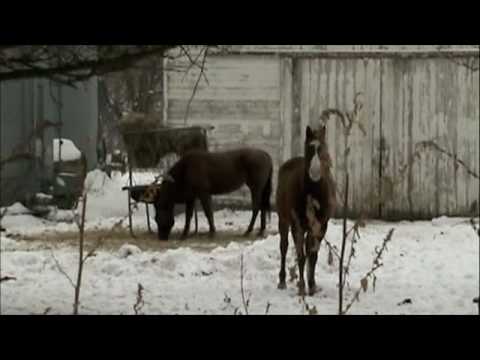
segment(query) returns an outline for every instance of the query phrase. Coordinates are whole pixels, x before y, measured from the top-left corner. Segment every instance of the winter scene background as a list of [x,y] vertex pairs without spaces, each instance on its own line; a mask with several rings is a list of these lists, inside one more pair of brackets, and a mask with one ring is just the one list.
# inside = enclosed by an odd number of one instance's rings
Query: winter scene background
[[[80,310],[81,314],[134,314],[139,283],[143,288],[143,314],[226,314],[245,313],[241,288],[241,258],[243,254],[244,291],[249,300],[248,314],[309,314],[307,307],[323,315],[336,314],[338,303],[338,261],[335,257],[329,266],[327,246],[321,246],[316,273],[320,292],[303,300],[298,296],[294,279],[290,279],[286,292],[277,289],[280,258],[278,233],[275,213],[268,225],[268,234],[265,239],[241,238],[250,218],[250,212],[225,209],[214,213],[219,236],[217,240],[210,242],[206,235],[208,228],[203,212],[199,212],[199,234],[184,242],[178,241],[184,220],[184,215],[177,216],[172,241],[165,243],[158,242],[155,234],[148,233],[143,205],[134,214],[136,239],[131,239],[128,230],[126,195],[120,189],[128,183],[128,177],[115,174],[112,179],[97,170],[88,174],[87,183],[90,190],[87,200],[86,249],[92,248],[100,238],[101,245],[85,263]],[[375,247],[379,246],[391,228],[396,230],[383,260],[385,265],[378,270],[375,291],[370,287],[360,294],[360,300],[350,310],[350,314],[478,314],[478,307],[471,301],[478,296],[479,272],[479,241],[468,219],[443,217],[428,221],[390,223],[378,221],[368,222],[360,232],[356,257],[353,261],[345,297],[348,303],[360,285],[361,279],[371,267]],[[71,210],[58,211],[45,220],[30,215],[28,209],[17,203],[9,207],[1,225],[8,229],[7,235],[2,234],[1,249],[2,276],[13,276],[16,280],[3,282],[1,296],[2,314],[42,314],[48,309],[50,314],[68,314],[72,312],[73,288],[64,273],[75,280],[78,258],[78,229]],[[339,248],[342,236],[341,220],[333,220],[325,239]],[[294,249],[291,243],[287,260],[289,269],[295,266]],[[146,180],[155,178],[153,174],[143,174]]]
[[[1,180],[0,219],[0,315],[479,315],[480,178],[479,45],[270,45],[0,46],[0,56],[8,66],[0,69]],[[180,240],[185,221],[185,204],[176,205],[174,229],[168,241],[158,240],[154,206],[132,201],[124,187],[166,182],[165,173],[192,148],[216,152],[245,147],[260,149],[269,154],[273,164],[271,202],[273,209],[263,236],[258,235],[260,215],[250,236],[243,235],[251,220],[251,196],[247,187],[213,198],[216,237],[210,239],[207,219],[198,200],[198,234],[193,219],[188,239]],[[315,272],[317,293],[303,296],[298,292],[299,269],[291,233],[286,261],[286,289],[279,290],[280,239],[275,200],[280,167],[289,160],[306,154],[308,129],[325,129],[331,171],[336,184],[337,208],[319,248]],[[132,203],[131,229],[128,203]]]

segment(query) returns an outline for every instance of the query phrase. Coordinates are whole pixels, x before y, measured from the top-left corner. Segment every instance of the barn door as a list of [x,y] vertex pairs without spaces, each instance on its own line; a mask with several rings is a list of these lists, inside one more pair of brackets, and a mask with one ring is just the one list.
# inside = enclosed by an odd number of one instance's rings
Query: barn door
[[[427,59],[412,58],[383,60],[384,67],[383,76],[384,90],[382,113],[383,122],[382,128],[385,139],[385,167],[382,174],[383,190],[387,198],[382,215],[388,219],[407,218],[416,219],[423,218],[427,219],[441,215],[458,216],[466,216],[478,209],[479,190],[478,179],[473,176],[462,166],[455,163],[455,156],[462,160],[471,171],[479,173],[479,75],[449,59],[440,57]],[[439,152],[431,146],[424,147],[419,144],[432,141],[446,153]]]
[[[344,172],[344,155],[345,143],[351,149],[347,164],[351,182],[349,199],[351,216],[360,216],[378,217],[380,184],[379,175],[381,158],[380,153],[380,61],[375,59],[312,59],[298,59],[284,60],[283,79],[291,75],[291,105],[284,99],[282,109],[291,110],[290,123],[283,127],[291,134],[291,157],[303,155],[306,125],[318,127],[321,111],[334,108],[344,111],[353,111],[355,94],[363,92],[364,106],[363,115],[360,119],[362,126],[354,126],[350,135],[346,138],[343,125],[335,116],[331,116],[327,124],[327,133],[329,149],[333,162],[333,174],[337,183],[339,203],[343,202]],[[288,85],[287,79],[282,85]]]

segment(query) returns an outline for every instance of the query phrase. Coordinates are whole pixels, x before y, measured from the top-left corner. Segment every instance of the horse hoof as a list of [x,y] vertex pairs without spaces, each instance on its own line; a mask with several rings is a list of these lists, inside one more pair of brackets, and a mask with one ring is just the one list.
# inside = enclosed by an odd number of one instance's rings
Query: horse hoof
[[257,233],[257,237],[261,238],[265,238],[265,233],[264,231],[260,231]]
[[210,239],[214,239],[216,235],[216,233],[214,232],[210,232],[208,236]]
[[314,296],[314,295],[317,291],[317,289],[315,285],[309,288],[309,296]]
[[280,282],[277,287],[279,290],[285,290],[287,287],[285,282]]
[[250,236],[251,232],[252,231],[248,231],[244,233],[243,236],[244,238],[248,238]]
[[182,235],[180,238],[181,241],[184,241],[188,239],[188,235]]

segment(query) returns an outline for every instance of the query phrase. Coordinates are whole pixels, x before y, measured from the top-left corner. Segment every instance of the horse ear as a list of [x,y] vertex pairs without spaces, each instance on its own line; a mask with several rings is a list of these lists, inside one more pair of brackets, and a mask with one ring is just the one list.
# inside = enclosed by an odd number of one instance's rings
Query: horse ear
[[311,140],[314,136],[313,132],[310,126],[307,126],[306,131],[306,139],[307,141]]

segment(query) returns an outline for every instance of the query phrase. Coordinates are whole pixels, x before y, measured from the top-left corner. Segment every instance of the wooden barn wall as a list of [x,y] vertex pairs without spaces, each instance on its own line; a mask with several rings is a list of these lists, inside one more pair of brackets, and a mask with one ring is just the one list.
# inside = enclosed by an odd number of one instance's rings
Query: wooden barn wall
[[[206,63],[206,80],[202,78],[190,107],[188,121],[184,115],[199,72],[194,70],[187,75],[180,71],[169,73],[167,81],[167,118],[170,125],[194,124],[216,126],[209,136],[211,150],[228,149],[244,145],[258,146],[268,151],[274,159],[275,172],[274,185],[279,166],[288,159],[302,154],[306,125],[318,126],[320,113],[328,108],[352,111],[356,92],[363,92],[364,110],[360,119],[365,133],[355,125],[347,141],[351,150],[347,166],[351,178],[349,199],[351,215],[390,219],[429,218],[442,215],[468,216],[479,197],[479,182],[446,156],[431,150],[424,151],[410,166],[405,166],[413,156],[418,142],[432,140],[449,152],[456,153],[474,172],[479,173],[479,73],[458,65],[451,59],[437,57],[422,59],[413,56],[398,58],[393,57],[355,58],[288,57],[288,55],[237,54],[224,56],[211,56]],[[345,133],[339,120],[332,116],[328,121],[328,143],[333,162],[333,172],[338,185],[338,197],[343,197]],[[244,190],[232,196],[249,201],[249,194]]]
[[[417,144],[426,141],[433,141],[443,149],[458,156],[475,173],[479,174],[479,144],[480,130],[479,107],[479,71],[474,72],[448,59],[439,58],[431,60],[412,59],[408,60],[383,60],[383,68],[382,135],[384,139],[382,190],[389,200],[385,204],[382,215],[387,218],[430,218],[442,215],[457,216],[469,216],[479,198],[479,180],[468,174],[464,168],[456,165],[453,159],[430,148],[422,151]],[[421,155],[412,163],[416,151]]]
[[297,59],[292,61],[294,89],[293,100],[294,105],[293,114],[291,157],[303,155],[303,146],[305,139],[305,130],[307,125],[318,127],[320,114],[323,110],[335,108],[344,111],[353,111],[355,95],[362,91],[365,103],[363,116],[359,120],[363,123],[364,134],[358,126],[354,126],[347,140],[343,125],[336,116],[331,116],[327,123],[327,134],[328,146],[333,162],[333,174],[337,183],[338,197],[343,199],[344,175],[344,159],[345,143],[351,149],[347,165],[350,176],[349,202],[351,215],[365,214],[369,216],[376,216],[376,208],[375,203],[379,187],[378,173],[379,169],[379,158],[376,147],[379,139],[380,115],[380,94],[379,81],[375,81],[379,76],[379,60],[371,59],[362,60],[348,59]]
[[[182,70],[188,68],[187,63],[177,60],[174,67],[179,71],[172,71],[167,73],[167,107],[166,111],[168,124],[172,126],[179,126],[190,124],[205,126],[213,126],[215,130],[208,132],[209,150],[214,151],[233,149],[243,146],[253,146],[267,151],[272,157],[274,164],[274,185],[276,184],[277,170],[282,159],[279,139],[282,133],[279,116],[280,112],[280,62],[277,57],[269,56],[210,56],[206,62],[205,67],[205,76],[199,81],[195,95],[191,101],[188,113],[188,120],[186,115],[189,102],[194,88],[199,76],[199,68],[193,68],[186,74]],[[249,190],[245,187],[227,197],[244,202],[250,200]]]
[[232,45],[228,47],[233,51],[241,53],[255,52],[256,53],[270,53],[274,52],[283,53],[287,53],[296,52],[300,53],[305,52],[319,52],[328,54],[334,52],[350,52],[354,53],[359,52],[367,52],[371,51],[390,52],[394,51],[407,52],[433,52],[449,50],[478,50],[480,45]]

